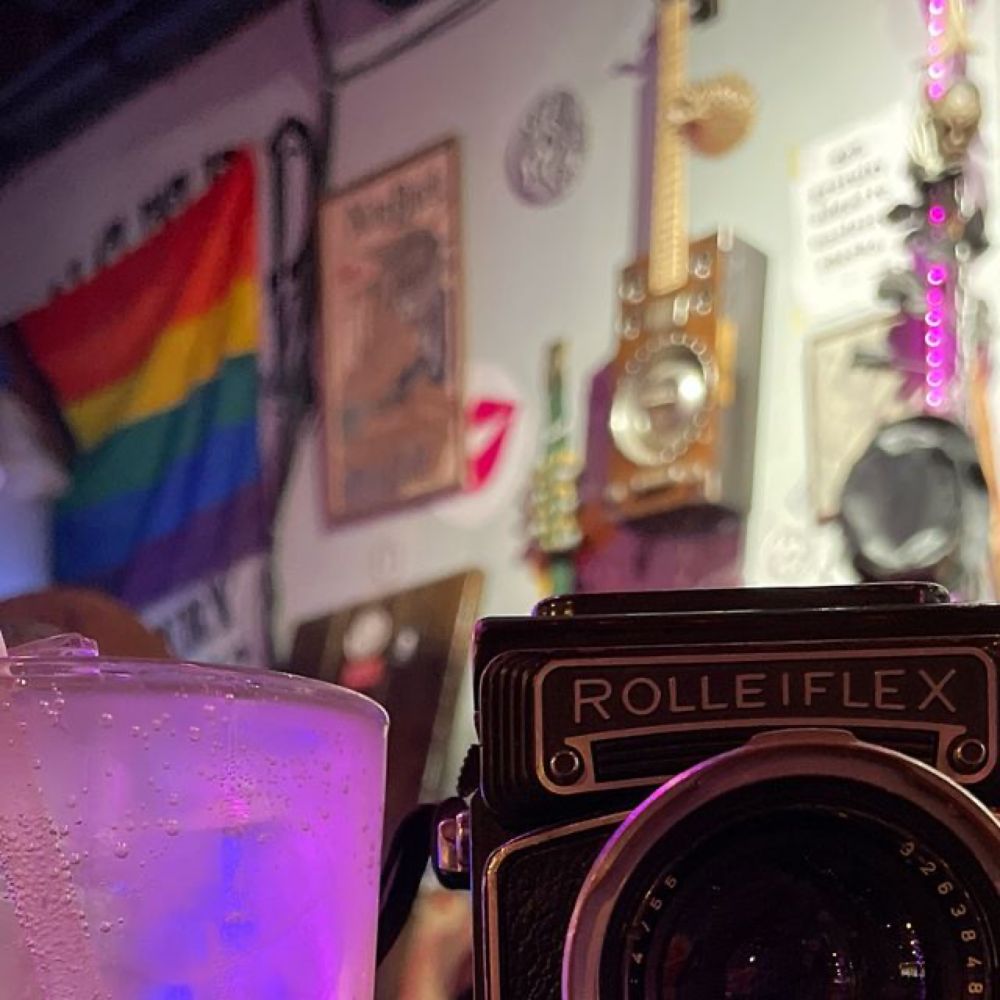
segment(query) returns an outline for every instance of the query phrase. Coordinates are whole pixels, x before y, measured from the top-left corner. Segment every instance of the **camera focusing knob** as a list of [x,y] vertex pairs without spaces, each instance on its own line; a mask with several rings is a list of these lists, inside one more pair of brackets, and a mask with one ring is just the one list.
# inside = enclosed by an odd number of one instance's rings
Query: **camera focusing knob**
[[453,808],[447,809],[442,807],[436,826],[433,863],[438,879],[447,889],[468,889],[471,866],[470,825],[469,810],[461,800],[450,800],[444,806],[454,804]]

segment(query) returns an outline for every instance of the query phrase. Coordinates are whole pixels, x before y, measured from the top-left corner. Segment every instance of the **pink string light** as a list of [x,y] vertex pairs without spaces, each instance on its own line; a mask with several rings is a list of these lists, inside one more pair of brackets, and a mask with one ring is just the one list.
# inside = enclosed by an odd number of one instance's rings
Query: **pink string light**
[[945,42],[949,27],[949,14],[947,0],[926,0],[925,11],[927,36],[927,50],[930,62],[927,71],[926,92],[927,98],[932,104],[940,101],[945,95],[958,66],[958,62],[955,57],[944,58]]
[[[950,322],[945,309],[946,296],[945,287],[950,277],[948,265],[936,263],[926,266],[926,279],[925,298],[928,308],[924,316],[925,370],[925,404],[929,410],[941,411],[947,403],[945,388],[949,363]],[[943,205],[932,205],[928,211],[928,220],[937,226],[948,217]]]
[[[924,403],[929,410],[941,411],[949,405],[949,384],[955,373],[955,319],[948,305],[953,274],[948,263],[924,261],[924,267],[926,312],[924,316]],[[923,0],[926,22],[928,59],[924,83],[926,99],[933,104],[944,98],[955,79],[963,74],[965,61],[961,54],[947,55],[946,50],[952,12],[948,0]],[[933,202],[927,209],[927,224],[932,227],[943,227],[949,222],[950,214],[947,205]]]

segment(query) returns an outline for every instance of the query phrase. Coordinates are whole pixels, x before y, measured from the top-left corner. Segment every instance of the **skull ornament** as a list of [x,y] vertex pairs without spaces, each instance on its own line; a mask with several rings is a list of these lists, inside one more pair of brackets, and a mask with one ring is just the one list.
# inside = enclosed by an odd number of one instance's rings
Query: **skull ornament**
[[941,157],[949,166],[957,166],[964,158],[972,141],[977,134],[982,114],[982,107],[980,93],[977,87],[967,79],[960,79],[953,84],[940,100],[931,106],[931,116]]

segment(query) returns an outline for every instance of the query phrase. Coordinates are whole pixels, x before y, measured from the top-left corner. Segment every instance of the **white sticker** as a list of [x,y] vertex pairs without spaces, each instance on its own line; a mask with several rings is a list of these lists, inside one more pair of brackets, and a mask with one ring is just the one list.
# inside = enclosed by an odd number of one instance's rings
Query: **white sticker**
[[524,397],[516,383],[504,370],[493,364],[472,362],[467,375],[466,432],[467,467],[465,491],[461,495],[442,500],[434,508],[434,513],[450,523],[463,526],[476,526],[484,523],[502,507],[520,503],[527,482],[537,435],[535,414],[525,403]]

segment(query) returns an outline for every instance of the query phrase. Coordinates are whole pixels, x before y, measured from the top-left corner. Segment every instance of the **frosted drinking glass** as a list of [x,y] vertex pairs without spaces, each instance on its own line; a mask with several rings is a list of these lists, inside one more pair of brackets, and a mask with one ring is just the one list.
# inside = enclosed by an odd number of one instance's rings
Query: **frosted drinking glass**
[[0,991],[4,1000],[370,1000],[372,996],[385,768],[387,716],[374,702],[330,685],[269,672],[77,657],[0,660]]

